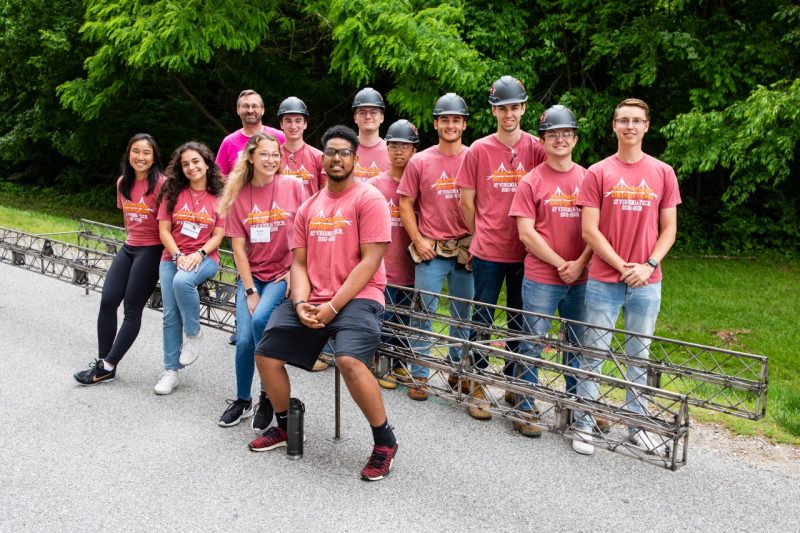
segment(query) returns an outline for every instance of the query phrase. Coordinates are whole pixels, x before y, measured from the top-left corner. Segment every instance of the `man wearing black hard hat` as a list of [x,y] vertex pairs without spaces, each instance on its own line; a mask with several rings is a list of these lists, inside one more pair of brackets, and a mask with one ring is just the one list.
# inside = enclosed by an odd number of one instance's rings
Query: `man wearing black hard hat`
[[[508,308],[522,309],[521,291],[525,248],[519,239],[514,221],[508,214],[519,180],[528,172],[545,160],[545,153],[537,138],[521,129],[521,122],[528,96],[522,83],[511,76],[503,76],[493,83],[488,99],[497,122],[497,132],[474,142],[458,172],[457,183],[461,190],[460,205],[465,221],[472,231],[473,236],[470,248],[475,286],[475,300],[493,305],[497,303],[505,280]],[[476,383],[468,412],[473,418],[484,420],[491,418],[488,400],[484,386]],[[492,311],[485,306],[476,306],[472,319],[490,325],[493,321]],[[509,327],[517,329],[522,327],[520,314],[508,313]],[[506,348],[521,353],[527,353],[526,343],[510,341]],[[477,368],[486,368],[489,361],[479,353],[475,353]],[[514,375],[514,364],[506,364],[504,370],[505,375]]]
[[358,92],[353,100],[352,107],[354,115],[354,121],[358,127],[359,146],[358,151],[359,159],[355,168],[355,179],[361,181],[367,181],[384,171],[388,171],[390,167],[386,143],[380,136],[379,129],[384,120],[385,103],[380,93],[371,87],[366,87]]
[[286,138],[282,151],[281,174],[287,176],[293,176],[302,182],[310,197],[320,189],[324,188],[327,180],[323,168],[322,155],[321,151],[307,144],[304,140],[304,133],[307,127],[309,113],[306,105],[299,97],[291,96],[281,102],[277,114],[279,125]]

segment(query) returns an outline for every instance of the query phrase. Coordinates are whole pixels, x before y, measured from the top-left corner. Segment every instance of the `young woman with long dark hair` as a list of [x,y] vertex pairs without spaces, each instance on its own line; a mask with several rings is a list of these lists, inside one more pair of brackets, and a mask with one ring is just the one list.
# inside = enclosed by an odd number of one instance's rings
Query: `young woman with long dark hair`
[[[157,218],[159,193],[165,179],[161,172],[161,159],[157,143],[153,137],[145,133],[138,133],[131,138],[121,160],[121,175],[117,181],[117,205],[122,210],[126,232],[126,241],[115,256],[105,278],[97,322],[98,356],[88,369],[74,373],[75,378],[81,385],[91,385],[116,379],[116,367],[135,341],[140,330],[143,309],[158,280],[159,263],[163,248],[159,235]],[[117,309],[123,303],[124,317],[121,327],[117,331]]]

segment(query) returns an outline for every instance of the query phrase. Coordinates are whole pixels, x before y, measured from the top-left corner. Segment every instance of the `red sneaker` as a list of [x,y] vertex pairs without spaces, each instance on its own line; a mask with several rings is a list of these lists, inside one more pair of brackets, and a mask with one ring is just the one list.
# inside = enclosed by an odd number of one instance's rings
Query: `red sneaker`
[[268,451],[280,447],[286,447],[287,435],[286,431],[277,426],[273,426],[268,429],[260,436],[249,443],[250,450],[256,452]]
[[361,472],[361,479],[365,481],[377,481],[385,478],[390,473],[392,466],[394,457],[398,449],[398,445],[396,442],[392,447],[388,447],[375,445],[372,453],[366,465]]

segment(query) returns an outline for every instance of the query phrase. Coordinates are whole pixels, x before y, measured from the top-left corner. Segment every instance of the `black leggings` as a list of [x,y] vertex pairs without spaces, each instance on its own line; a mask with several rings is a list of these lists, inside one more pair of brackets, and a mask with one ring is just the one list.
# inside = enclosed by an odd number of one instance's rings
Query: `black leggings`
[[[115,256],[106,276],[103,288],[97,324],[99,356],[115,366],[121,360],[132,345],[139,333],[143,309],[152,293],[159,278],[159,266],[163,249],[163,245],[143,246],[131,246],[125,243]],[[117,308],[123,303],[124,319],[121,327],[117,333]]]

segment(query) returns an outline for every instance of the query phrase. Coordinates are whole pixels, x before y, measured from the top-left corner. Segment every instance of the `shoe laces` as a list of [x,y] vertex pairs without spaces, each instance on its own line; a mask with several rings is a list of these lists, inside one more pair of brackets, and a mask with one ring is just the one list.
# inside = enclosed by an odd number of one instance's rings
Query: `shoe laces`
[[367,468],[378,470],[383,468],[391,451],[390,447],[379,446],[375,445],[373,451],[368,461]]
[[237,398],[236,400],[228,399],[225,400],[229,405],[225,412],[226,413],[236,409],[237,407],[242,406],[246,410],[248,400],[239,399]]

